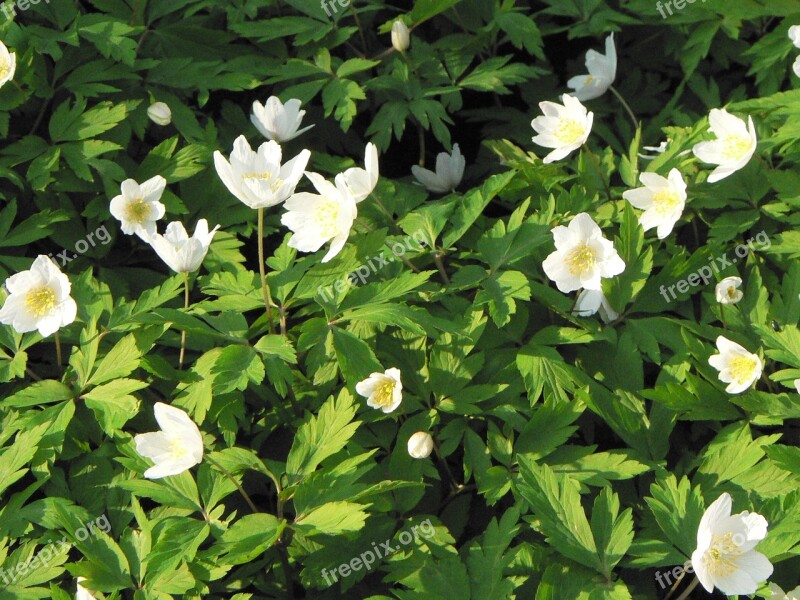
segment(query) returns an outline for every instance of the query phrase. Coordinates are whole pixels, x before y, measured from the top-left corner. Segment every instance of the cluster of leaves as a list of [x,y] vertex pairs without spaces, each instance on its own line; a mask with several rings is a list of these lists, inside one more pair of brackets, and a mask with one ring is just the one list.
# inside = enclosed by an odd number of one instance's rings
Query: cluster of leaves
[[[447,598],[623,599],[664,597],[653,574],[684,563],[691,554],[703,507],[727,490],[737,506],[766,516],[771,532],[758,548],[771,559],[786,590],[800,583],[800,401],[790,382],[800,377],[800,137],[798,80],[790,81],[788,27],[800,22],[796,0],[707,0],[662,19],[651,0],[611,1],[417,0],[407,13],[382,0],[355,0],[346,8],[299,0],[89,0],[50,0],[0,23],[0,37],[17,55],[17,75],[0,90],[0,277],[27,268],[35,255],[67,252],[78,321],[61,332],[66,364],[62,373],[52,340],[0,326],[0,568],[9,573],[58,537],[72,541],[46,565],[0,583],[0,598],[68,598],[79,575],[109,599],[298,597]],[[355,163],[326,154],[360,157],[367,139],[380,147],[382,176],[374,198],[359,204],[359,222],[342,254],[328,264],[289,248],[278,229],[279,209],[268,215],[269,283],[286,323],[286,335],[269,334],[259,287],[253,212],[228,194],[214,172],[211,155],[243,132],[258,139],[247,118],[252,101],[272,94],[303,99],[315,128],[303,136],[315,171],[334,173]],[[644,124],[636,131],[611,94],[589,103],[596,116],[591,148],[560,164],[543,166],[532,145],[530,123],[539,101],[556,99],[568,75],[582,72],[583,53],[609,31],[619,31],[620,89]],[[126,177],[142,181],[159,173],[170,183],[162,199],[170,216],[221,224],[188,309],[182,308],[182,277],[171,275],[146,245],[119,232],[107,206]],[[588,211],[613,240],[628,268],[604,290],[622,317],[610,325],[572,315],[573,299],[555,290],[540,268],[552,248],[551,228]],[[159,400],[184,408],[200,426],[212,461],[179,476],[149,482],[140,476],[149,464],[134,450],[133,434],[153,429],[151,405]],[[727,104],[732,112],[753,115],[759,130],[759,153],[746,169],[712,188],[686,151],[705,136],[707,110]],[[634,210],[621,197],[645,169],[663,173],[679,167],[690,183],[687,211],[672,236],[662,242],[641,230]],[[742,275],[746,296],[735,307],[716,304],[712,287],[694,288],[669,302],[659,292],[764,231],[770,241],[719,275]],[[767,367],[764,380],[746,394],[728,396],[707,361],[721,333],[763,354]],[[420,150],[428,156],[459,141],[469,161],[464,192],[431,199],[407,175]],[[353,387],[371,373],[394,365],[403,372],[403,404],[393,416],[368,409]],[[326,296],[318,293],[391,245],[421,231],[428,245],[389,263],[360,286]],[[323,575],[388,539],[397,551],[331,585]],[[404,55],[388,50],[390,21],[402,15],[412,27],[412,48]],[[412,460],[405,445],[415,431],[431,431],[438,448],[430,460]],[[156,129],[145,112],[154,98],[171,106],[173,125]],[[82,539],[75,532],[103,513],[112,530]],[[667,152],[643,165],[640,145],[671,139]],[[112,242],[72,251],[101,225],[112,232]],[[397,538],[428,518],[435,532],[404,545]],[[181,332],[188,336],[188,369],[176,369]],[[249,492],[261,512],[251,512],[225,471]]]

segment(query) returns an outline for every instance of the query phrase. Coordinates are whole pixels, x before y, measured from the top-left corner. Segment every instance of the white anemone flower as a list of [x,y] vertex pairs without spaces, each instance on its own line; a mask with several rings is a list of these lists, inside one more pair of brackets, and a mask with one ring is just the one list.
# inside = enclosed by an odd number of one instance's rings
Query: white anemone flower
[[177,221],[169,223],[164,235],[154,234],[150,240],[150,244],[161,259],[173,270],[178,273],[186,273],[198,270],[204,259],[215,234],[220,226],[216,226],[213,230],[209,231],[206,219],[200,219],[197,224],[194,235],[190,238],[182,223]]
[[413,434],[409,439],[407,445],[408,452],[411,457],[417,459],[427,458],[432,452],[434,444],[432,436],[426,432],[420,431]]
[[408,28],[402,20],[398,19],[392,24],[391,35],[392,46],[399,52],[405,52],[410,46],[410,33]]
[[81,585],[86,579],[85,577],[79,576],[76,581],[76,589],[75,600],[96,600],[96,598],[91,592]]
[[168,126],[172,121],[172,113],[170,108],[165,102],[155,102],[148,107],[147,114],[151,121],[160,126]]
[[619,318],[619,313],[614,310],[601,290],[588,290],[584,289],[578,295],[572,313],[574,316],[587,317],[591,316],[599,312],[601,320],[605,323],[611,323]]
[[617,55],[614,40],[614,34],[612,33],[606,38],[604,55],[593,49],[589,50],[586,55],[585,64],[589,74],[573,77],[567,82],[567,86],[573,90],[572,95],[580,101],[585,101],[597,98],[604,94],[615,81],[617,69]]
[[800,585],[793,590],[785,593],[777,584],[771,583],[769,589],[772,595],[766,600],[800,600]]
[[16,68],[16,53],[10,52],[6,46],[0,40],[0,87],[13,79]]
[[795,388],[796,388],[799,394],[800,394],[800,378],[794,381]]
[[640,182],[645,186],[623,192],[623,196],[632,206],[645,211],[638,219],[645,232],[656,227],[658,239],[664,239],[671,233],[675,225],[682,215],[687,197],[686,190],[687,186],[680,173],[677,169],[673,168],[666,178],[654,173],[644,172],[640,174]]
[[317,173],[305,173],[319,193],[315,194],[304,192],[297,193],[287,200],[284,206],[288,211],[281,217],[281,222],[291,230],[293,234],[287,245],[303,252],[317,252],[326,242],[331,241],[330,249],[320,262],[328,262],[342,250],[348,238],[357,213],[356,203],[344,179],[344,174],[339,174],[336,178],[336,186]]
[[290,99],[284,105],[278,97],[272,96],[263,105],[256,100],[253,104],[253,112],[251,116],[251,121],[262,135],[268,139],[281,143],[288,142],[314,127],[313,124],[302,129],[299,129],[306,111],[300,110],[301,101],[297,99]]
[[792,25],[788,31],[788,35],[790,39],[795,47],[800,49],[800,25]]
[[709,141],[700,142],[693,147],[692,151],[697,158],[706,163],[718,165],[707,179],[710,184],[721,180],[746,166],[757,148],[757,136],[752,118],[748,116],[748,123],[722,109],[711,109],[709,117],[710,127],[709,131],[715,134],[717,139]]
[[715,342],[719,353],[711,356],[708,361],[710,365],[720,372],[718,376],[721,382],[729,384],[726,388],[726,392],[733,394],[739,394],[750,388],[761,376],[763,368],[763,364],[758,356],[749,352],[740,345],[720,335]]
[[412,173],[415,178],[430,191],[434,193],[443,193],[454,192],[462,180],[466,164],[465,158],[461,154],[459,145],[454,143],[452,155],[442,151],[437,157],[435,173],[416,165],[412,166]]
[[382,410],[385,413],[391,413],[399,406],[402,400],[402,392],[401,373],[399,369],[395,368],[389,368],[383,373],[377,372],[373,373],[366,379],[356,384],[356,390],[359,395],[367,398],[367,405],[373,408]]
[[743,292],[739,289],[742,283],[742,279],[737,276],[731,276],[723,279],[716,285],[715,292],[716,300],[721,304],[737,304],[743,297]]
[[356,203],[360,202],[367,198],[372,192],[376,186],[379,178],[379,169],[377,147],[372,143],[368,143],[365,150],[365,168],[355,167],[348,169],[341,174],[350,192]]
[[746,511],[732,516],[732,501],[729,494],[724,493],[706,510],[701,520],[697,534],[697,547],[691,558],[692,566],[697,577],[705,590],[711,594],[716,587],[725,595],[730,596],[754,594],[761,583],[769,578],[773,571],[773,567],[767,557],[754,550],[755,546],[766,537],[768,524],[764,516]]
[[239,136],[234,143],[234,149],[230,156],[230,162],[217,150],[214,154],[215,167],[220,178],[231,193],[248,207],[255,209],[271,207],[280,204],[292,195],[301,178],[310,158],[310,151],[304,150],[284,165],[281,165],[282,153],[280,145],[274,141],[266,142],[259,147],[257,152],[252,150],[245,136]]
[[0,323],[11,325],[19,334],[38,330],[43,338],[76,321],[77,307],[75,300],[70,296],[71,286],[69,279],[48,256],[40,255],[33,263],[30,270],[24,271],[11,276],[4,282],[9,295],[0,311]]
[[154,414],[161,431],[135,435],[134,440],[137,452],[156,463],[143,474],[145,478],[156,479],[179,474],[200,463],[203,457],[203,440],[198,428],[185,411],[170,405],[159,402],[154,405]]
[[162,176],[157,175],[141,184],[132,179],[127,179],[121,183],[121,194],[113,198],[109,208],[110,212],[121,224],[121,231],[128,235],[135,234],[146,242],[157,231],[156,222],[165,216],[165,207],[160,201],[167,182]]
[[533,142],[541,146],[555,149],[542,160],[547,164],[564,158],[585,143],[591,131],[593,122],[593,112],[588,112],[578,99],[568,94],[562,94],[563,105],[548,101],[538,104],[544,115],[535,118],[530,124],[539,135],[532,138]]
[[615,249],[612,242],[604,238],[599,227],[587,213],[580,213],[574,217],[567,227],[559,225],[552,230],[556,250],[543,261],[543,270],[550,280],[554,281],[561,292],[568,293],[581,288],[589,290],[601,290],[601,279],[616,276],[624,271],[626,265]]
[[798,56],[795,61],[793,65],[793,70],[796,76],[800,78],[800,56]]

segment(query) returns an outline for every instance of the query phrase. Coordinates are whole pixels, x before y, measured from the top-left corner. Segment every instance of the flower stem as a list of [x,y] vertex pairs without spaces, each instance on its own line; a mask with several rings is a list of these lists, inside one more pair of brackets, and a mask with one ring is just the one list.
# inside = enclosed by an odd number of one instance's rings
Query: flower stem
[[686,600],[694,589],[696,588],[699,583],[699,580],[696,576],[689,586],[681,595],[677,600]]
[[62,351],[59,333],[55,331],[54,338],[56,350],[56,356],[57,368],[60,374],[62,371]]
[[205,457],[209,463],[219,470],[224,475],[234,484],[249,506],[253,513],[257,513],[261,512],[257,508],[248,494],[230,472],[228,471],[213,459],[206,455]]
[[589,156],[597,171],[606,193],[609,201],[611,201],[612,197],[609,185],[609,183],[607,182],[602,170],[601,164],[598,158],[591,150],[588,145],[584,143],[583,147]]
[[259,268],[262,290],[267,316],[269,333],[273,334],[273,326],[271,310],[272,299],[269,287],[267,283],[266,274],[266,268],[264,254],[263,232],[264,226],[264,208],[258,208],[258,242]]
[[450,283],[449,275],[448,277],[442,258],[444,253],[438,252],[434,252],[434,261],[445,284],[449,285]]
[[639,124],[637,119],[634,113],[629,105],[621,94],[612,86],[609,87],[610,91],[614,94],[621,103],[630,117],[634,127],[634,132],[639,128]]
[[[189,295],[190,287],[189,272],[184,272],[184,308],[189,309]],[[185,329],[181,333],[181,344],[179,358],[179,370],[182,370],[184,361],[186,344],[186,338],[187,334]]]

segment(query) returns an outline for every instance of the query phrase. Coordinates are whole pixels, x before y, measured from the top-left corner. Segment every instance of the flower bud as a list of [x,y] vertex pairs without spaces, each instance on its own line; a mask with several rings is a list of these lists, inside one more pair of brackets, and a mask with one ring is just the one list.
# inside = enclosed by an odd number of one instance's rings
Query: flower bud
[[171,111],[168,105],[162,102],[154,102],[148,109],[147,113],[149,118],[158,125],[162,126],[166,126],[171,123],[172,115]]
[[410,35],[409,30],[403,21],[398,19],[392,24],[391,36],[392,44],[395,49],[400,52],[406,51],[410,45]]
[[430,455],[433,449],[433,438],[426,432],[419,431],[411,436],[408,442],[408,451],[410,456],[417,459],[426,458]]

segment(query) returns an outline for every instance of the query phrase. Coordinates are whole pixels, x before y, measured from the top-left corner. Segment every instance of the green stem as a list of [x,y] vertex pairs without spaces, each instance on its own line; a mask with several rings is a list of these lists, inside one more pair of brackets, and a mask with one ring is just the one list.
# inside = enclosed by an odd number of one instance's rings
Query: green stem
[[258,208],[258,242],[259,268],[263,297],[265,305],[268,324],[269,333],[273,334],[273,324],[271,310],[272,301],[270,291],[266,277],[266,265],[265,265],[263,232],[264,228],[264,208]]
[[[189,309],[190,286],[189,273],[184,271],[184,308]],[[181,333],[181,343],[179,357],[179,370],[182,370],[185,356],[186,340],[187,334],[185,328]]]
[[696,576],[690,585],[677,600],[686,600],[694,589],[696,588],[699,583],[699,580]]
[[56,356],[57,368],[59,373],[63,373],[62,368],[62,351],[59,333],[55,331],[54,338],[56,350]]
[[258,513],[260,512],[255,505],[250,497],[231,473],[209,456],[205,456],[209,463],[219,470],[224,475],[234,484],[249,506],[253,513]]
[[610,91],[614,94],[624,107],[632,122],[634,127],[634,132],[639,128],[639,124],[637,119],[634,113],[629,105],[622,95],[612,86],[609,87]]

